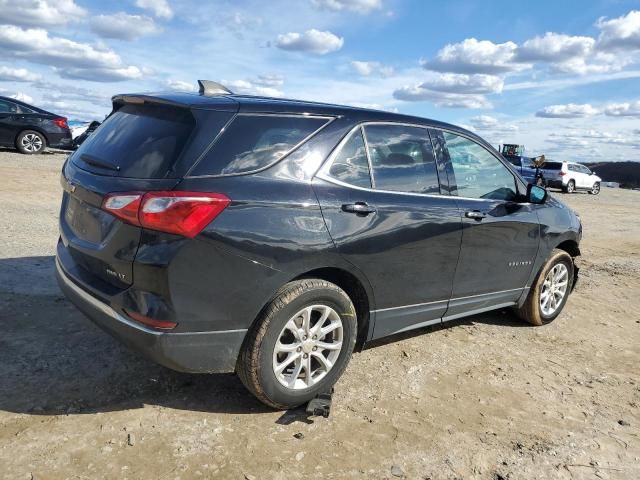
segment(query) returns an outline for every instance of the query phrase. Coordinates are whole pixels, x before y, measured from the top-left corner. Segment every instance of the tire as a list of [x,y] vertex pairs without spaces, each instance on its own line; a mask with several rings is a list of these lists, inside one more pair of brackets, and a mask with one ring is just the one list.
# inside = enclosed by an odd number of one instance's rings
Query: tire
[[[334,284],[320,279],[305,279],[288,283],[264,309],[245,339],[238,358],[236,370],[244,386],[263,403],[277,409],[290,409],[306,403],[320,393],[328,391],[340,377],[348,364],[355,345],[357,333],[357,321],[355,307],[345,292]],[[313,328],[318,326],[319,318],[328,312],[329,317],[323,322],[324,330],[340,323],[341,327],[317,338],[319,345],[313,351]],[[303,336],[304,326],[303,321],[304,311],[311,311],[308,336]],[[339,349],[325,350],[321,346],[333,343],[334,347],[339,344]],[[318,355],[323,356],[332,366],[318,360]],[[276,343],[279,349],[288,348],[287,352],[276,353]],[[275,371],[284,364],[288,365],[280,374]],[[296,335],[288,328],[293,322],[296,329]],[[308,376],[306,365],[310,365],[311,377]]]
[[[552,321],[560,314],[566,303],[573,286],[574,274],[574,267],[573,260],[567,252],[559,249],[554,249],[551,255],[537,276],[522,307],[516,309],[516,314],[522,319],[535,326],[540,326],[548,323]],[[543,297],[545,291],[548,291],[550,286],[547,280],[550,273],[557,266],[559,266],[555,273],[562,272],[562,265],[566,271],[566,282],[563,296],[552,311],[546,310],[542,307],[544,298],[549,297],[548,292],[546,297]],[[556,285],[561,285],[562,281],[558,275],[555,282]],[[554,295],[554,301],[558,297]]]
[[571,194],[575,192],[575,184],[574,180],[570,180],[564,190],[565,190],[565,193]]
[[600,182],[595,182],[590,191],[589,189],[589,193],[593,195],[598,195],[600,192]]
[[27,130],[20,132],[16,139],[16,147],[18,151],[24,154],[38,154],[43,152],[46,148],[46,138],[39,132],[31,130]]

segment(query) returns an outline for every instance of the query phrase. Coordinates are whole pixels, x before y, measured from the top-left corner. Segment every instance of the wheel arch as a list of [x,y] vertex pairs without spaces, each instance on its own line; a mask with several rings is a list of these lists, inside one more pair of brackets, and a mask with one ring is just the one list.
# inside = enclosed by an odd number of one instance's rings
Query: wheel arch
[[292,279],[292,281],[308,278],[318,278],[333,283],[345,291],[352,301],[355,307],[358,321],[358,331],[355,350],[360,351],[370,336],[370,329],[373,325],[370,324],[370,311],[372,303],[371,295],[367,290],[363,282],[356,276],[352,273],[344,269],[336,267],[325,267],[308,271]]
[[569,239],[561,242],[553,248],[561,249],[565,251],[573,258],[581,255],[581,253],[578,244],[575,240]]

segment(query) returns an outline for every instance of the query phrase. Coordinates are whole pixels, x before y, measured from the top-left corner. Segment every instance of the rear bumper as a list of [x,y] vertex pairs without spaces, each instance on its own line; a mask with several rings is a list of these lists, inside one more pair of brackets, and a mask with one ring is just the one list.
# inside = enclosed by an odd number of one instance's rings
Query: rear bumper
[[241,345],[246,334],[246,329],[206,332],[179,332],[173,333],[158,331],[141,325],[126,317],[103,301],[88,293],[72,280],[56,258],[56,276],[60,287],[67,298],[98,326],[127,345],[162,365],[177,371],[196,373],[233,372]]
[[68,132],[54,133],[47,133],[48,142],[48,146],[52,148],[58,148],[62,149],[71,148],[73,142],[71,132],[67,131]]
[[548,186],[552,188],[562,188],[565,186],[563,182],[563,180],[559,179],[549,179],[551,180],[547,180],[547,186]]

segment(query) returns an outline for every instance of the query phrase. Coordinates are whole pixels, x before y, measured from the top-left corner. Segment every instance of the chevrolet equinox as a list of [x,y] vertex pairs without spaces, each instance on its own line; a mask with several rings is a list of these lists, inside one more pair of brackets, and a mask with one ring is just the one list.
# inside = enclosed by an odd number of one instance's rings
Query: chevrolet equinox
[[483,139],[457,126],[416,117],[352,107],[233,94],[215,82],[200,81],[200,93],[116,95],[110,117],[66,160],[61,177],[63,193],[56,264],[57,279],[66,296],[101,328],[164,366],[183,372],[237,372],[244,385],[261,401],[277,409],[298,406],[330,388],[340,378],[354,350],[375,339],[495,309],[512,307],[521,319],[540,326],[559,316],[576,280],[582,225],[576,214],[540,187],[526,184],[509,163]]

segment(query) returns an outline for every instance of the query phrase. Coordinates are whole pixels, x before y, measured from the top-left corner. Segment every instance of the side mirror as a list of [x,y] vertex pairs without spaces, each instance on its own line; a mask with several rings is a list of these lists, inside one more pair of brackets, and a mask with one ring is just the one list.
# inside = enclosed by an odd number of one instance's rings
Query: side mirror
[[527,201],[533,204],[545,204],[548,194],[545,188],[532,184],[527,185]]

